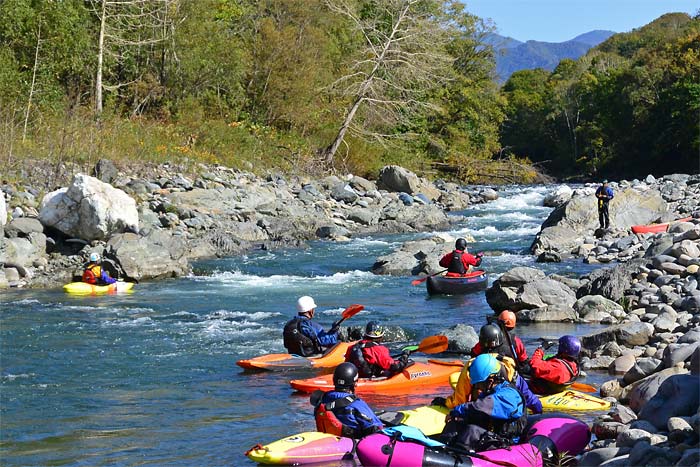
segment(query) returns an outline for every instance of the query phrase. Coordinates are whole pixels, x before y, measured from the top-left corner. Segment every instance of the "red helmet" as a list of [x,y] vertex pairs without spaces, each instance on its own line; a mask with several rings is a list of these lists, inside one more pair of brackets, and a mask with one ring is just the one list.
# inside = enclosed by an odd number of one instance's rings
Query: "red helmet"
[[504,323],[505,327],[511,329],[515,328],[516,322],[516,317],[515,313],[509,310],[504,310],[498,315],[498,319]]

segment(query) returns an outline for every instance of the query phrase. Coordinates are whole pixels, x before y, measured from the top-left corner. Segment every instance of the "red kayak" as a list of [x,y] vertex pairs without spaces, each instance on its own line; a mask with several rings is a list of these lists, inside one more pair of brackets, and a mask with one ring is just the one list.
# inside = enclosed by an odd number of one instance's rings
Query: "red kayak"
[[[647,233],[656,233],[665,232],[670,228],[671,223],[658,223],[656,224],[640,225],[636,225],[631,227],[632,232],[636,234]],[[672,222],[685,222],[690,221],[693,217],[688,217],[680,219]]]
[[[449,385],[449,378],[450,374],[462,368],[463,362],[459,360],[444,360],[430,359],[426,362],[416,362],[405,369],[400,373],[388,378],[384,377],[376,378],[360,378],[356,385],[356,393],[361,394],[375,393],[384,394],[405,394],[427,390],[431,390],[436,386]],[[310,393],[318,389],[326,391],[334,389],[333,376],[331,374],[300,380],[294,380],[290,381],[291,386],[296,390]]]

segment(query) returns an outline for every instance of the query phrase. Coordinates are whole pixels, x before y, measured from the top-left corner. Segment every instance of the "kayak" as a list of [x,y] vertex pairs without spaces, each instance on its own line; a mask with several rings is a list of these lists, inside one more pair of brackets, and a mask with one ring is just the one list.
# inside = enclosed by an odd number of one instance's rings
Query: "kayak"
[[305,432],[290,436],[266,445],[257,444],[245,453],[248,458],[260,464],[275,465],[300,465],[341,460],[346,457],[352,460],[354,443],[353,439],[320,432]]
[[64,291],[70,294],[83,295],[110,294],[129,291],[133,288],[134,284],[135,283],[118,281],[114,283],[106,285],[98,285],[81,282],[73,282],[63,286]]
[[[658,224],[639,225],[635,225],[631,227],[632,232],[636,234],[647,233],[653,233],[666,232],[671,224],[672,223],[656,223]],[[685,222],[690,221],[693,217],[685,217],[672,222]]]
[[[399,373],[388,378],[384,377],[374,378],[359,378],[354,390],[357,394],[380,393],[405,394],[418,392],[422,389],[431,389],[436,386],[449,384],[449,375],[464,366],[461,360],[444,360],[428,359],[427,363],[417,361]],[[318,389],[328,391],[334,388],[333,375],[323,375],[306,379],[290,381],[291,387],[298,391],[310,393]]]
[[443,445],[433,447],[380,432],[368,436],[359,441],[356,448],[357,457],[364,466],[437,467],[453,467],[457,465],[491,467],[507,465],[542,467],[545,462],[556,461],[560,453],[565,453],[570,456],[575,456],[582,452],[589,443],[591,434],[587,424],[574,418],[561,414],[548,414],[548,415],[528,417],[528,424],[521,437],[525,438],[523,443],[505,448],[483,451],[478,453],[462,451],[457,452]]
[[[571,389],[566,390],[552,395],[538,395],[544,410],[588,411],[608,410],[611,406],[611,402],[598,397]],[[454,389],[459,378],[460,372],[455,372],[449,376],[450,386]]]
[[608,410],[611,406],[610,402],[595,396],[574,390],[566,390],[559,393],[547,396],[538,396],[544,409],[555,410],[587,411]]
[[427,290],[430,295],[443,294],[466,294],[480,291],[486,289],[488,285],[488,276],[484,271],[480,270],[460,277],[451,277],[439,275],[428,277],[426,282]]
[[316,357],[303,357],[298,355],[285,353],[264,355],[248,359],[236,361],[236,364],[245,369],[260,370],[281,370],[299,368],[332,368],[345,361],[345,354],[348,348],[356,342],[341,342],[330,348],[324,355]]
[[[251,460],[260,464],[275,465],[299,465],[326,462],[339,461],[345,458],[353,459],[353,439],[315,431],[296,434],[265,445],[257,444],[245,453]],[[417,427],[426,433],[435,434],[440,433],[444,426],[444,419],[449,409],[436,406],[424,406],[419,408],[393,412],[385,412],[379,416],[383,423],[390,426],[401,424]]]

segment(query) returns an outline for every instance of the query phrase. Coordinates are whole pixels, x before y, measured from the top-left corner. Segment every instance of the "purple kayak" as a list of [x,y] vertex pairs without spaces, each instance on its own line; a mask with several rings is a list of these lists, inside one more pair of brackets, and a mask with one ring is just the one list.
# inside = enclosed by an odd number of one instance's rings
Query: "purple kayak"
[[590,431],[587,424],[567,415],[559,414],[547,414],[528,418],[528,425],[524,432],[524,443],[504,449],[496,449],[473,454],[454,453],[442,448],[432,448],[416,442],[391,440],[390,436],[383,433],[376,433],[361,440],[357,446],[357,455],[363,466],[426,467],[442,467],[467,466],[488,467],[519,466],[542,467],[544,462],[564,452],[573,457],[583,451],[590,441]]

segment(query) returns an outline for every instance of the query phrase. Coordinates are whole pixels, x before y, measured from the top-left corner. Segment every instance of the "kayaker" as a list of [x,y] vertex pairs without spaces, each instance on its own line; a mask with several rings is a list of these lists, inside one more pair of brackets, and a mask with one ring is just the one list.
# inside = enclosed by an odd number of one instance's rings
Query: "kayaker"
[[323,353],[325,349],[329,348],[338,343],[338,329],[335,323],[329,331],[325,331],[322,326],[312,321],[315,313],[316,304],[311,296],[303,296],[298,299],[297,303],[298,315],[294,318],[286,323],[283,330],[283,335],[284,345],[289,353],[299,355],[306,357]]
[[[483,327],[480,331],[480,341],[471,349],[471,355],[474,357],[482,353],[482,341],[491,342],[495,347],[498,353],[515,358],[519,366],[527,361],[528,358],[526,349],[521,339],[512,333],[516,324],[516,317],[515,313],[509,310],[504,310],[497,316],[496,321],[500,333],[495,331],[492,327]],[[482,338],[482,333],[486,334]],[[506,350],[506,354],[501,352]],[[489,325],[494,325],[490,322]],[[506,348],[503,348],[504,344]]]
[[602,185],[597,188],[595,195],[598,201],[598,211],[600,228],[606,229],[610,226],[609,217],[609,212],[608,208],[609,202],[614,196],[613,190],[608,185],[608,181],[603,179]]
[[101,258],[100,254],[96,252],[92,252],[89,256],[89,262],[85,267],[82,276],[82,281],[87,283],[101,286],[111,284],[117,282],[117,280],[111,277],[102,266]]
[[333,377],[335,390],[326,392],[318,390],[311,394],[311,404],[315,407],[314,414],[318,431],[353,438],[360,438],[366,436],[382,429],[383,425],[369,406],[354,394],[355,385],[358,379],[358,370],[352,363],[346,362],[336,367]]
[[440,437],[443,442],[462,449],[480,451],[508,446],[517,443],[521,433],[527,424],[527,416],[523,396],[513,384],[505,380],[501,374],[501,363],[493,354],[482,354],[475,358],[469,369],[470,378],[473,383],[473,394],[471,401],[454,407],[446,417],[446,425]]
[[448,271],[446,275],[448,277],[458,277],[467,274],[472,266],[478,266],[481,264],[483,253],[479,253],[475,256],[468,253],[467,250],[467,241],[463,238],[458,238],[455,243],[455,250],[445,255],[440,259],[439,264],[442,267],[447,268]]
[[576,380],[580,373],[578,359],[581,349],[581,342],[577,337],[570,335],[565,335],[560,338],[558,344],[558,353],[553,357],[544,360],[544,350],[541,346],[536,349],[530,361],[531,373],[530,386],[535,393],[548,395],[549,394],[555,394],[566,390]]
[[391,356],[388,348],[380,343],[384,335],[384,328],[376,321],[369,321],[366,326],[363,339],[346,350],[345,361],[353,363],[358,369],[360,377],[365,378],[376,377],[380,376],[389,377],[402,371],[409,364],[408,353],[402,353],[397,360]]

